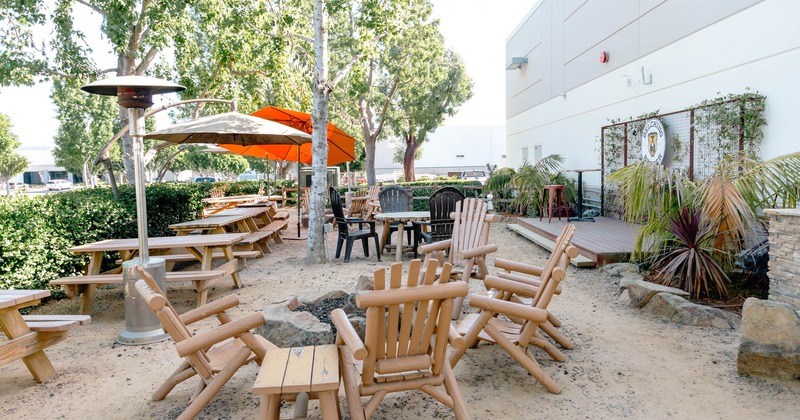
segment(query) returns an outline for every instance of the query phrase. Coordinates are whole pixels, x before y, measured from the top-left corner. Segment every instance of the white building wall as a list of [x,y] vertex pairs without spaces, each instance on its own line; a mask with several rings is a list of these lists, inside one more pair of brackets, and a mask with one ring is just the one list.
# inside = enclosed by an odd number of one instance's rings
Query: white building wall
[[[668,112],[677,111],[722,94],[746,92],[747,87],[767,96],[765,115],[768,125],[763,128],[765,136],[761,152],[765,159],[800,150],[800,142],[796,136],[797,104],[800,93],[798,74],[800,67],[800,26],[796,23],[800,12],[800,0],[765,0],[597,78],[507,119],[507,149],[509,166],[517,168],[521,163],[521,149],[528,146],[531,156],[535,145],[542,145],[543,156],[559,153],[565,157],[564,169],[599,168],[599,146],[600,128],[614,118],[625,120],[652,111]],[[584,174],[587,183],[599,185],[601,176],[597,172]],[[652,84],[646,85],[642,82],[642,66],[647,74],[652,74]]]
[[[505,165],[506,144],[506,136],[505,127],[501,125],[485,125],[483,126],[442,126],[429,135],[430,139],[424,144],[421,158],[415,161],[415,172],[418,176],[423,174],[444,175],[448,172],[472,169],[486,169],[487,163],[501,167]],[[394,150],[390,141],[385,140],[377,142],[375,165],[377,174],[397,173],[402,175],[403,169],[402,164],[393,162]]]

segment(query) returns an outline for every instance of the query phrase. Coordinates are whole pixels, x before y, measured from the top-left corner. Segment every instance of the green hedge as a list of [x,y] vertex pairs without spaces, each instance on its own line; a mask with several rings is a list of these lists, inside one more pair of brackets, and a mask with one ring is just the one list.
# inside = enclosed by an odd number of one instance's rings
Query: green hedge
[[[414,197],[419,197],[413,200],[413,211],[425,211],[429,210],[429,202],[421,197],[430,197],[435,190],[435,186],[439,187],[452,186],[460,189],[468,197],[478,197],[482,194],[481,190],[475,189],[463,189],[464,186],[472,186],[483,187],[479,181],[471,180],[441,179],[439,180],[430,180],[410,182],[403,182],[397,183],[397,185],[415,187],[431,187],[429,188],[416,188],[412,190]],[[347,191],[347,187],[340,187],[339,191],[342,196]],[[364,189],[367,187],[363,187],[359,189]]]
[[[37,196],[22,194],[0,198],[0,289],[46,289],[50,280],[61,277],[80,273],[84,264],[88,262],[87,257],[70,254],[67,249],[73,246],[111,238],[132,238],[137,236],[135,192],[132,186],[120,186],[120,199],[116,200],[109,188],[103,187]],[[229,184],[228,195],[249,194],[255,193],[262,184],[258,181],[241,181],[230,183],[163,183],[147,185],[148,236],[170,236],[175,233],[167,227],[171,224],[199,218],[202,210],[202,200],[216,184]],[[110,269],[117,255],[107,255],[104,265]]]

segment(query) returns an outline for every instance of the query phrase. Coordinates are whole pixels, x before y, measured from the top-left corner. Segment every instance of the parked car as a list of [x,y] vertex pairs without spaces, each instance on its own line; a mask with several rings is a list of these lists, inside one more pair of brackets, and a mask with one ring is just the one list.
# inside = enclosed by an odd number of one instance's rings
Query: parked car
[[217,179],[213,177],[197,177],[199,178],[195,178],[194,182],[217,182]]
[[17,182],[9,182],[8,186],[10,190],[25,191],[28,187],[28,185],[23,183]]
[[471,170],[469,171],[463,171],[459,177],[463,180],[476,180],[484,184],[488,178],[485,171],[481,170]]
[[47,185],[48,190],[55,190],[59,191],[64,190],[68,190],[72,188],[72,183],[66,180],[62,179],[55,180],[51,180],[46,182],[46,187]]

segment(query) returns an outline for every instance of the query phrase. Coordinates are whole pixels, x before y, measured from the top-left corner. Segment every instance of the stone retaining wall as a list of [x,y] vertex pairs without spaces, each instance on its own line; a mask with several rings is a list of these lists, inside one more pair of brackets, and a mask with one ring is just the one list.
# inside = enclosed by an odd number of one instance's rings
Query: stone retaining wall
[[769,217],[769,241],[770,245],[769,258],[769,275],[770,281],[769,300],[789,304],[795,311],[800,311],[800,209],[768,209],[764,211]]

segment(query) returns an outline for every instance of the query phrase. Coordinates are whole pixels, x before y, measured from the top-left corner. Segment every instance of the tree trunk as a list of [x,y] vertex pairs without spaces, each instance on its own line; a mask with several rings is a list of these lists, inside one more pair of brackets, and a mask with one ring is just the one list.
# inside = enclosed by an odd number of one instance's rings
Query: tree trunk
[[376,185],[375,161],[376,143],[376,137],[370,136],[364,136],[365,148],[366,153],[365,162],[365,166],[367,183],[370,187]]
[[404,170],[404,177],[406,182],[411,182],[415,181],[414,168],[415,160],[415,156],[417,151],[420,146],[416,142],[416,137],[410,133],[406,139],[406,146],[404,154],[403,164]]
[[313,129],[312,138],[312,176],[306,262],[311,263],[323,263],[327,262],[323,228],[327,181],[327,158],[328,150],[327,137],[328,115],[328,98],[331,88],[328,78],[328,23],[324,0],[314,0],[315,76],[313,97],[312,120]]

